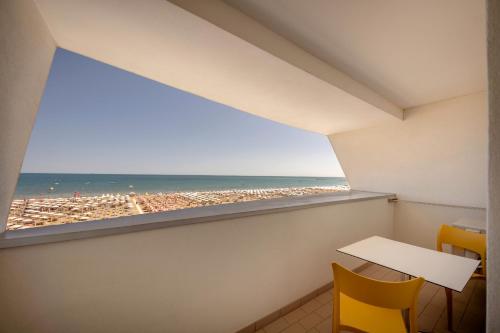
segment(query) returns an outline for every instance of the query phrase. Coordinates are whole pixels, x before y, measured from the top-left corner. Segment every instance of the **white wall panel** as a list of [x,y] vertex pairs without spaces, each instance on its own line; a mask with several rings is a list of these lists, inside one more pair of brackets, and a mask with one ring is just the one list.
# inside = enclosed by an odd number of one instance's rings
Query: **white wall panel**
[[477,93],[415,108],[405,111],[405,120],[400,124],[395,123],[332,135],[330,139],[334,149],[352,188],[361,190],[394,193],[402,199],[423,202],[486,208],[487,194],[487,111],[485,93]]
[[34,2],[30,0],[2,0],[0,4],[0,32],[1,36],[0,51],[0,230],[3,231],[14,192],[17,180],[40,101],[42,96],[56,46]]
[[393,222],[392,205],[384,198],[222,221],[74,241],[0,250],[0,308],[2,312],[0,332],[49,333],[65,332],[212,332],[216,333],[233,332],[282,307],[330,281],[332,276],[330,263],[336,259],[352,268],[361,262],[336,252],[338,248],[371,235],[392,236]]

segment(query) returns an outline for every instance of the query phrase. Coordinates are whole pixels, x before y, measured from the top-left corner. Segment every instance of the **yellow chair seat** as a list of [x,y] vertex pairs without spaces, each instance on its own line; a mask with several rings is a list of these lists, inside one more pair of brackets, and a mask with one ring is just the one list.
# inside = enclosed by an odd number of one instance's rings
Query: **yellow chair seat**
[[341,293],[340,294],[340,325],[346,327],[372,333],[400,333],[398,332],[406,333],[407,331],[402,315],[401,310],[384,308],[375,306],[358,301]]

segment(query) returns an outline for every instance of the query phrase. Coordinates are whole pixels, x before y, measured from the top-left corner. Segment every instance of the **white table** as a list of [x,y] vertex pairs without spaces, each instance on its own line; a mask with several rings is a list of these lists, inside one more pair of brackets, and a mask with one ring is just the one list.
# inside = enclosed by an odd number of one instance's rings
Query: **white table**
[[409,275],[417,277],[423,277],[427,281],[456,291],[461,292],[481,261],[415,246],[400,242],[377,236],[374,236],[339,249],[337,251],[368,261],[372,262]]
[[448,313],[448,327],[451,331],[452,317],[452,295],[451,290],[461,292],[478,266],[481,261],[473,259],[436,251],[400,242],[377,236],[373,236],[339,249],[337,251],[386,267],[400,272],[412,276],[425,278],[426,281],[445,287],[447,299]]
[[486,233],[486,220],[484,219],[472,218],[460,218],[459,220],[455,221],[452,225],[456,227],[468,230],[472,230],[477,231],[481,233]]

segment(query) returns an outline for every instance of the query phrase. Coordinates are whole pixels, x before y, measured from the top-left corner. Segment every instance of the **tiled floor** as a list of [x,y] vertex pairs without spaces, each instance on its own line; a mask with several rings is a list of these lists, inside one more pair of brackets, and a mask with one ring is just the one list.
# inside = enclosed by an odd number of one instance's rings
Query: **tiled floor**
[[[258,333],[304,333],[308,332],[321,333],[331,333],[332,327],[332,291],[330,290],[280,318],[258,331]],[[462,293],[454,293],[453,304],[454,331],[458,333],[473,332],[485,332],[485,281],[471,280]],[[442,333],[448,332],[446,314],[446,299],[444,289],[426,282],[419,297],[419,331]],[[359,274],[382,280],[396,281],[401,279],[400,273],[375,265],[370,265]]]

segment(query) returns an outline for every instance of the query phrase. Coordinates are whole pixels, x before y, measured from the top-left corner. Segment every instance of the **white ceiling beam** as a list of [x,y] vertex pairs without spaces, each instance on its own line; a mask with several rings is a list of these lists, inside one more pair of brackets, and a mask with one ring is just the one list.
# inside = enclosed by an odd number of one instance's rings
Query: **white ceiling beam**
[[294,44],[230,5],[221,0],[202,1],[196,0],[168,0],[179,6],[258,47],[287,62],[356,97],[397,118],[403,119],[403,109],[368,87],[356,81],[352,78]]

